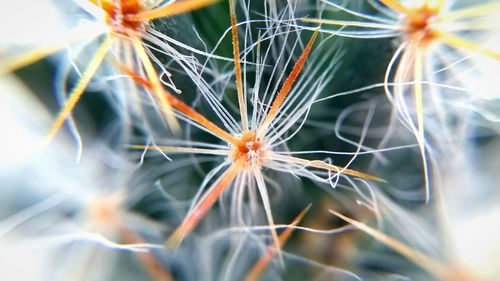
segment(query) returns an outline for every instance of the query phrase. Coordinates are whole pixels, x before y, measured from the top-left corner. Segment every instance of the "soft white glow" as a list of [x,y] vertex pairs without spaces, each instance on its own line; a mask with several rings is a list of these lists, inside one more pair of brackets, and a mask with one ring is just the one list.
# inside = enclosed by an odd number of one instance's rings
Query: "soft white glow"
[[42,105],[38,103],[29,95],[29,91],[18,81],[12,77],[2,76],[0,79],[0,105],[0,129],[3,133],[2,144],[0,147],[0,167],[8,167],[20,163],[26,159],[41,145],[43,135],[42,130],[47,129],[40,125],[44,123],[44,118],[48,116]]
[[52,1],[48,0],[15,0],[4,4],[0,10],[0,44],[20,44],[24,45],[46,43],[57,41],[64,32],[66,28],[59,12]]
[[500,207],[485,213],[482,213],[467,220],[462,221],[454,227],[455,238],[457,243],[457,250],[462,261],[471,270],[476,274],[485,278],[497,276],[500,272],[498,265],[500,254],[500,223]]

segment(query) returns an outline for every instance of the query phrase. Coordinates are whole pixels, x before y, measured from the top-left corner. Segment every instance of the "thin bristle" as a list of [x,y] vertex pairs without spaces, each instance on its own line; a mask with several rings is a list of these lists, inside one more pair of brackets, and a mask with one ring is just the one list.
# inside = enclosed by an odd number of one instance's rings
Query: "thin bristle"
[[227,170],[205,194],[196,205],[188,214],[182,223],[174,232],[166,243],[168,248],[173,248],[179,245],[186,236],[191,233],[205,215],[212,207],[218,199],[222,192],[228,188],[236,176],[244,167],[244,159],[240,158],[230,166]]
[[384,179],[354,170],[336,166],[334,165],[328,164],[322,161],[316,160],[309,160],[291,156],[274,154],[270,156],[270,158],[277,161],[287,162],[288,163],[304,165],[337,173],[340,173],[353,176],[360,178],[382,182],[387,182]]
[[248,131],[248,122],[247,107],[244,95],[241,68],[239,43],[237,23],[236,16],[235,5],[234,0],[229,0],[230,13],[232,38],[233,52],[235,71],[236,86],[237,90],[238,100],[243,131]]
[[424,110],[423,105],[422,72],[422,54],[419,48],[415,46],[414,50],[415,54],[414,63],[414,90],[417,118],[417,141],[420,147],[420,151],[424,172],[424,182],[426,194],[426,202],[429,203],[431,195],[430,190],[429,171],[426,154],[426,144],[424,128]]
[[229,150],[215,149],[209,149],[189,147],[169,146],[159,146],[137,145],[128,145],[127,148],[135,150],[157,150],[168,153],[181,153],[200,154],[217,155],[221,155],[225,156],[229,155]]
[[77,84],[69,95],[69,99],[68,99],[56,118],[56,119],[46,135],[44,139],[44,144],[49,144],[55,136],[62,125],[70,113],[71,113],[83,94],[85,89],[92,78],[96,72],[101,63],[104,59],[111,46],[112,38],[108,36],[96,52]]
[[[152,253],[146,252],[137,252],[135,255],[143,265],[146,270],[152,279],[156,280],[167,281],[173,281],[174,279],[172,275],[165,267]],[[120,230],[121,234],[125,237],[123,239],[129,243],[139,244],[143,244],[145,241],[139,234],[128,228],[124,225],[121,225]]]
[[30,52],[12,60],[4,63],[0,66],[0,75],[7,73],[12,72],[32,64],[45,58],[50,55],[55,53],[66,47],[69,44],[66,42],[62,43],[58,43],[44,47],[38,48]]
[[[269,246],[267,250],[260,258],[257,262],[251,269],[245,277],[245,281],[254,281],[259,279],[261,275],[268,266],[271,261],[276,253],[276,247]],[[313,204],[309,204],[304,210],[299,213],[290,224],[291,227],[287,228],[279,235],[278,240],[281,248],[291,235],[294,230],[293,226],[297,226],[298,224],[309,210],[312,205]]]
[[496,2],[492,2],[487,4],[479,5],[474,5],[474,6],[447,12],[447,13],[443,14],[439,16],[440,21],[445,21],[450,22],[467,18],[480,16],[482,15],[491,13],[493,11],[500,11],[500,3]]
[[404,244],[393,238],[379,231],[353,219],[345,216],[339,213],[329,209],[329,212],[338,217],[351,224],[377,240],[383,243],[389,247],[393,249],[414,262],[437,277],[441,277],[446,276],[445,269],[441,263]]
[[496,60],[500,60],[500,52],[484,47],[473,42],[459,37],[446,32],[439,32],[437,36],[441,42],[450,46],[454,48],[460,49],[468,51],[476,52]]
[[126,15],[125,18],[130,21],[142,21],[151,20],[173,16],[179,14],[196,10],[210,5],[220,1],[221,0],[186,0],[184,1],[175,1],[154,9],[145,11],[138,14],[134,14]]
[[349,27],[358,27],[378,29],[400,29],[400,27],[393,25],[378,23],[369,22],[353,21],[334,20],[324,19],[303,18],[299,20],[307,23],[311,23],[325,25],[331,25],[344,27],[348,26]]
[[165,90],[162,85],[158,77],[158,75],[142,44],[142,41],[138,38],[133,38],[133,43],[136,51],[143,65],[149,80],[151,82],[152,90],[160,106],[161,111],[170,127],[177,135],[180,131],[180,127],[176,119],[171,106],[167,99],[165,95]]
[[[196,122],[218,137],[228,142],[236,145],[239,144],[239,140],[224,130],[219,127],[202,115],[176,97],[169,93],[166,89],[162,88],[163,94],[166,98],[170,106],[176,109],[184,114],[190,118],[191,120]],[[153,90],[153,85],[150,81],[142,77],[133,70],[127,67],[116,62],[113,64],[132,78],[135,82],[141,85],[150,90]]]
[[318,30],[316,30],[311,37],[308,43],[297,61],[294,66],[291,72],[283,84],[271,106],[262,124],[257,131],[257,137],[262,137],[267,131],[269,126],[276,116],[279,109],[285,100],[293,85],[295,81],[299,75],[312,48],[314,42],[318,34]]

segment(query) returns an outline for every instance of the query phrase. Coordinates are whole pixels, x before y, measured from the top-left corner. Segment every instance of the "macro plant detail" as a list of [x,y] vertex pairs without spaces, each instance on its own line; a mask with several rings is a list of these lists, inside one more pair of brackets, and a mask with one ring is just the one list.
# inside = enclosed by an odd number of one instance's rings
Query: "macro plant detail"
[[[164,1],[159,1],[150,3],[139,0],[123,0],[118,1],[108,0],[93,0],[89,1],[75,1],[80,9],[92,15],[98,23],[98,28],[92,36],[96,36],[94,40],[99,41],[99,37],[104,36],[82,73],[77,83],[68,95],[68,97],[47,134],[45,141],[47,144],[51,141],[79,101],[91,79],[95,76],[99,67],[106,59],[112,62],[119,61],[141,73],[144,71],[153,84],[153,95],[159,106],[160,112],[173,129],[177,129],[177,123],[173,116],[170,106],[164,96],[156,93],[161,93],[162,82],[144,45],[150,42],[156,44],[161,41],[148,32],[149,21],[186,12],[212,4],[216,0],[192,0],[160,4]],[[12,71],[41,59],[64,48],[69,44],[82,40],[87,40],[88,36],[81,36],[76,32],[61,43],[36,49],[6,63],[3,71]]]
[[[314,168],[332,173],[329,177],[335,178],[342,174],[372,180],[382,181],[377,177],[343,167],[336,166],[319,160],[311,160],[282,154],[278,151],[272,149],[282,140],[281,133],[275,133],[272,128],[277,126],[276,121],[279,111],[283,107],[294,84],[301,72],[312,49],[317,33],[313,34],[277,93],[266,111],[249,122],[246,103],[242,86],[243,84],[241,73],[238,33],[234,4],[230,0],[234,62],[235,60],[235,75],[241,124],[241,131],[232,134],[216,125],[205,117],[167,93],[171,105],[189,119],[225,142],[227,147],[214,149],[197,147],[130,145],[135,149],[156,149],[166,153],[187,153],[220,155],[226,157],[225,161],[229,167],[215,180],[213,185],[199,198],[188,213],[183,222],[172,235],[167,244],[171,246],[180,243],[194,228],[215,203],[222,193],[232,185],[237,185],[233,188],[245,189],[256,184],[263,203],[269,225],[273,227],[274,221],[270,207],[269,198],[262,169],[280,165],[296,165]],[[135,75],[135,80],[148,87],[152,87],[151,83]],[[279,239],[276,231],[272,231],[275,246],[279,249]],[[253,109],[258,111],[258,106],[254,103]],[[299,112],[294,114],[303,114],[303,110]],[[123,69],[130,74],[131,70]]]
[[[14,184],[3,185],[2,201],[2,221],[0,225],[0,238],[6,250],[0,254],[3,266],[1,271],[2,277],[16,280],[44,278],[50,276],[60,279],[88,278],[92,276],[105,279],[115,266],[118,257],[130,255],[143,265],[145,276],[164,281],[170,274],[167,269],[162,268],[156,257],[148,251],[158,247],[147,241],[151,236],[155,236],[161,227],[152,221],[131,209],[132,203],[139,195],[127,186],[128,176],[134,166],[104,147],[95,147],[87,152],[77,165],[70,158],[69,145],[56,139],[57,150],[51,152],[32,149],[2,163],[2,172],[0,176],[3,182],[13,183],[13,178],[17,178]],[[50,123],[50,115],[41,111],[40,104],[32,100],[22,91],[16,91],[16,95],[7,100],[2,99],[8,106],[3,112],[19,110],[37,110],[40,114],[29,123],[23,115],[13,119],[19,134],[30,133],[29,146],[35,147],[43,138],[45,125]],[[36,261],[40,264],[24,271],[18,271],[17,261],[23,260]],[[18,199],[21,194],[26,194],[30,204]],[[39,131],[30,130],[29,125],[33,121]],[[30,170],[30,178],[18,175]],[[54,176],[52,169],[60,170],[61,174]],[[106,266],[98,263],[104,259],[108,261]],[[87,265],[92,265],[93,269],[88,271]],[[51,271],[51,267],[60,269]],[[106,155],[105,159],[98,154]]]
[[151,280],[174,281],[338,280],[497,281],[500,246],[498,174],[500,154],[500,91],[495,79],[500,69],[499,0],[366,0],[348,1],[326,0],[226,0],[22,0],[6,3],[0,11],[0,130],[4,136],[0,150],[0,280]]
[[[426,149],[428,142],[424,135],[424,117],[426,109],[433,108],[436,112],[432,118],[447,120],[445,106],[450,107],[452,102],[459,103],[455,100],[451,100],[450,105],[440,105],[448,99],[446,92],[449,88],[454,88],[455,92],[467,92],[479,99],[484,94],[475,89],[459,88],[456,83],[467,85],[467,77],[460,74],[462,68],[472,68],[461,61],[468,61],[470,56],[481,56],[493,61],[496,65],[500,59],[500,50],[487,42],[488,36],[497,36],[500,25],[493,18],[500,8],[498,1],[489,1],[485,3],[461,3],[461,1],[434,1],[430,0],[414,1],[383,0],[379,1],[367,1],[380,15],[365,14],[344,7],[334,1],[322,0],[325,4],[360,19],[355,21],[303,18],[303,22],[321,24],[325,32],[332,32],[340,36],[368,39],[383,38],[398,38],[398,46],[386,69],[383,84],[386,95],[393,104],[403,120],[415,136],[420,147],[428,201],[430,196],[428,159]],[[342,28],[337,31],[330,31],[327,26],[338,26]],[[441,121],[444,131],[447,126],[446,121]],[[454,78],[460,75],[462,79],[458,81]],[[409,92],[413,97],[409,99]]]

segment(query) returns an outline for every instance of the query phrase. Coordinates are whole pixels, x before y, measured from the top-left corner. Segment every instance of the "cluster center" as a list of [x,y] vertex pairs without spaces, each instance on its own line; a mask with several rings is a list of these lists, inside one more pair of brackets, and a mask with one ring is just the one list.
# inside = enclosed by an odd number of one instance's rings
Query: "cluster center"
[[266,149],[262,139],[258,138],[255,132],[251,131],[243,133],[239,140],[238,144],[233,146],[232,153],[232,158],[235,160],[243,158],[245,159],[246,167],[251,168],[260,167],[264,162]]
[[408,16],[406,20],[406,31],[409,36],[413,39],[418,41],[422,43],[428,43],[432,41],[436,36],[436,31],[435,24],[437,16],[439,12],[436,8],[430,7],[425,5],[415,10],[415,12],[412,16]]
[[134,15],[139,13],[143,11],[143,7],[139,0],[102,0],[101,4],[102,9],[106,12],[108,24],[112,27],[115,32],[127,35],[129,31],[139,31],[143,29],[143,22],[137,21],[127,20],[127,15]]

